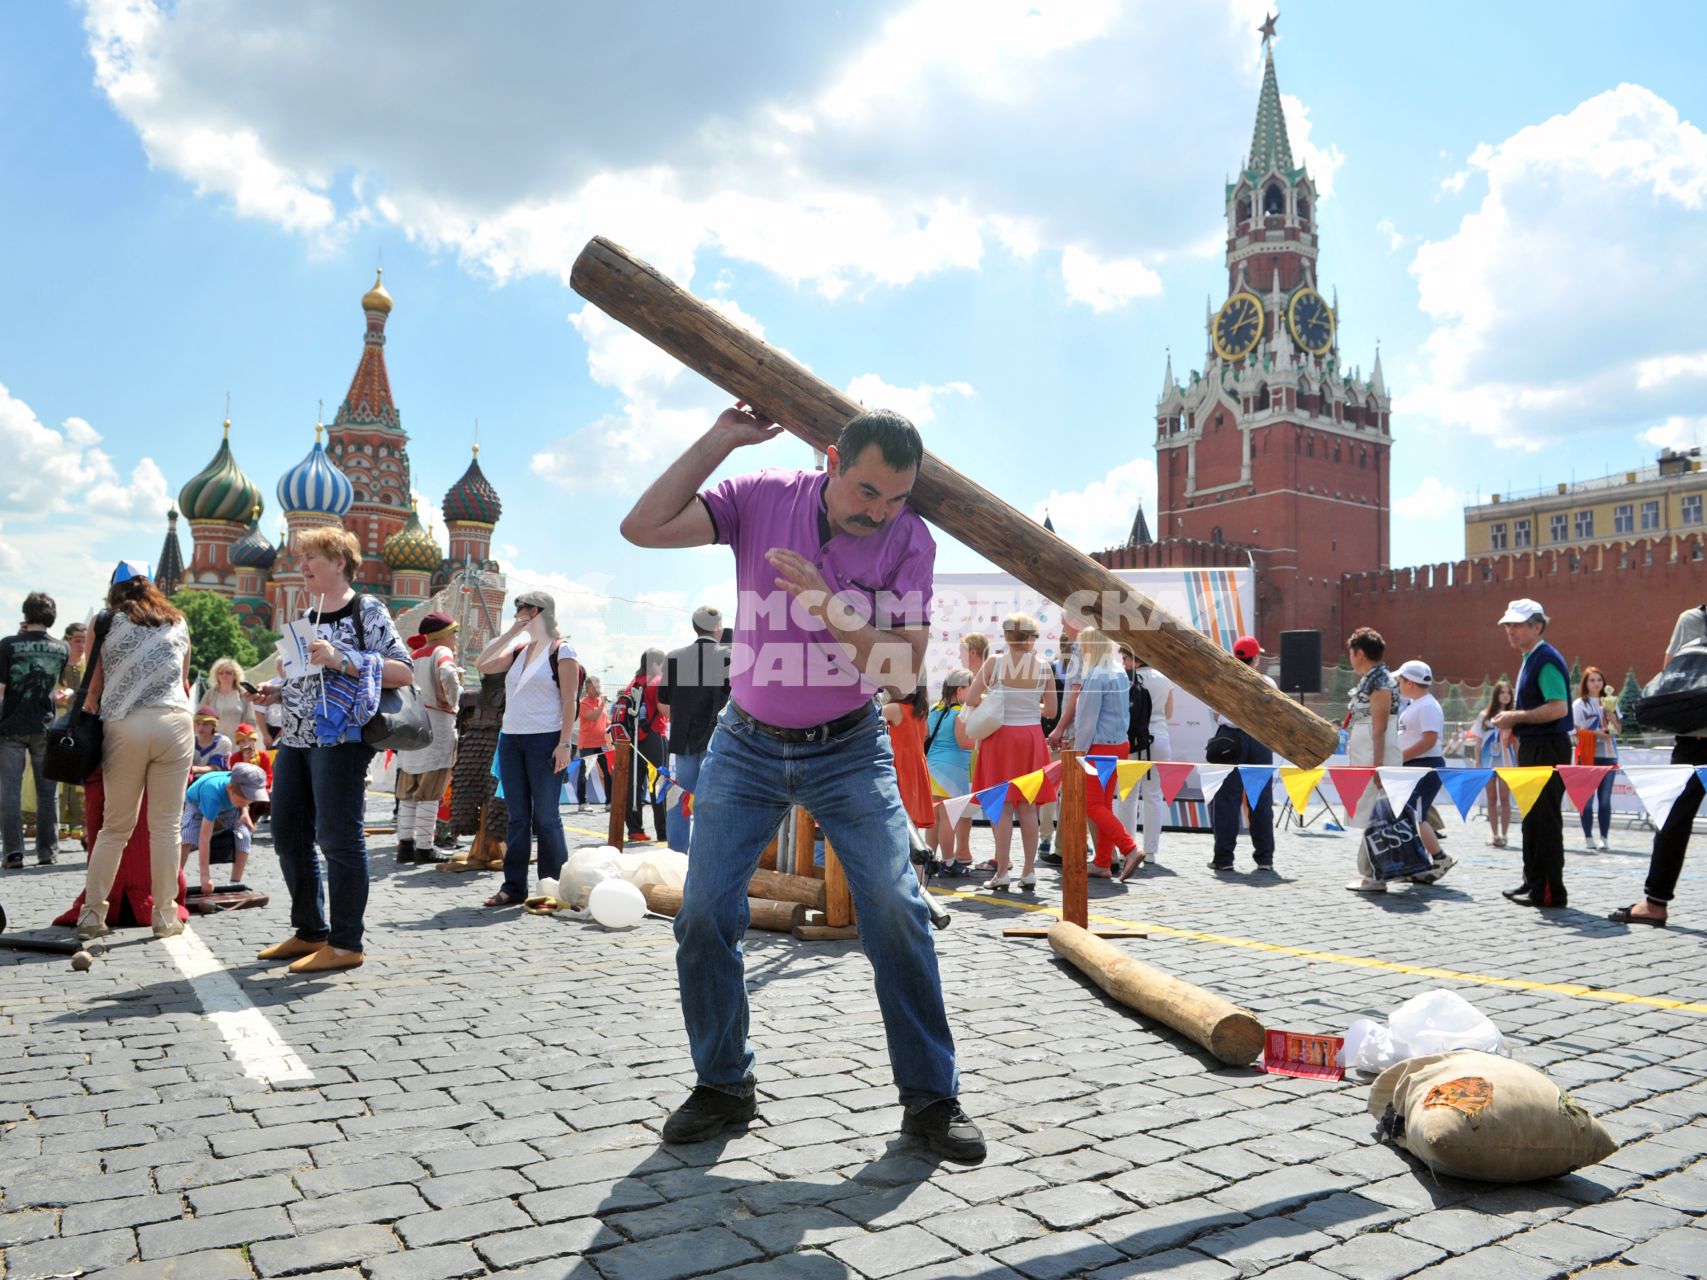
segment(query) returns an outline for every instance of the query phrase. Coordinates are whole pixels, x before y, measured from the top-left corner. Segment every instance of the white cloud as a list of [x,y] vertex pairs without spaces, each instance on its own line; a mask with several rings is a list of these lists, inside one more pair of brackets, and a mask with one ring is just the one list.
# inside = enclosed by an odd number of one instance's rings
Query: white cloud
[[947,397],[972,397],[975,393],[973,387],[964,381],[906,387],[888,383],[877,374],[863,374],[852,379],[847,386],[847,394],[867,408],[887,408],[902,413],[921,429],[930,424],[936,417],[938,403]]
[[1307,170],[1316,188],[1319,197],[1331,196],[1334,191],[1335,176],[1344,163],[1344,156],[1339,147],[1331,142],[1324,146],[1316,143],[1309,108],[1293,94],[1281,93],[1281,102],[1286,121],[1288,138],[1294,156]]
[[1454,487],[1444,484],[1437,477],[1429,476],[1424,478],[1415,490],[1393,501],[1393,510],[1396,515],[1413,520],[1426,519],[1457,514],[1463,507],[1463,500]]
[[1469,170],[1463,169],[1455,172],[1441,182],[1441,186],[1444,191],[1455,194],[1462,193],[1471,175]]
[[122,555],[152,561],[163,535],[170,500],[160,468],[146,456],[133,465],[127,481],[104,448],[100,434],[85,419],[67,418],[57,429],[43,424],[32,408],[0,383],[0,455],[7,463],[0,485],[0,617],[12,616],[25,593],[43,588],[56,596],[66,620],[80,616],[102,596],[111,568]]
[[1163,283],[1155,271],[1136,258],[1118,258],[1101,261],[1079,246],[1068,246],[1061,255],[1061,273],[1067,296],[1100,312],[1115,310],[1138,297],[1160,295]]
[[1673,415],[1663,422],[1642,432],[1641,439],[1654,447],[1684,450],[1700,447],[1707,438],[1707,416]]
[[1137,508],[1141,502],[1155,527],[1157,475],[1153,457],[1141,457],[1113,468],[1104,478],[1094,480],[1078,491],[1051,490],[1047,498],[1032,506],[1030,514],[1040,522],[1047,514],[1060,537],[1084,551],[1091,552],[1123,544],[1130,532]]
[[1699,350],[1699,335],[1654,298],[1694,297],[1707,289],[1707,263],[1699,251],[1707,193],[1707,135],[1650,90],[1627,83],[1495,144],[1483,144],[1469,157],[1469,169],[1486,178],[1487,194],[1450,237],[1421,245],[1412,263],[1422,308],[1435,324],[1424,345],[1425,375],[1398,403],[1395,411],[1478,432],[1501,446],[1534,449],[1568,434],[1629,428],[1695,409],[1707,392],[1707,360]]
[[1387,250],[1389,254],[1394,253],[1407,246],[1418,242],[1419,237],[1408,236],[1399,231],[1393,222],[1387,218],[1382,218],[1377,223],[1376,230],[1387,242]]

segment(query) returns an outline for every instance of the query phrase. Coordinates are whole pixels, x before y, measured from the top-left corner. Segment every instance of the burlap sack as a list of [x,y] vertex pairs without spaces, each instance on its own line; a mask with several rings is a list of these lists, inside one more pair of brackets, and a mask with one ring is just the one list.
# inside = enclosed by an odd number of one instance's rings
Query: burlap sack
[[1381,1136],[1392,1138],[1438,1172],[1468,1179],[1496,1182],[1517,1182],[1560,1175],[1603,1159],[1618,1148],[1603,1126],[1539,1070],[1506,1058],[1474,1050],[1410,1058],[1384,1071],[1372,1085],[1367,1109],[1382,1121]]

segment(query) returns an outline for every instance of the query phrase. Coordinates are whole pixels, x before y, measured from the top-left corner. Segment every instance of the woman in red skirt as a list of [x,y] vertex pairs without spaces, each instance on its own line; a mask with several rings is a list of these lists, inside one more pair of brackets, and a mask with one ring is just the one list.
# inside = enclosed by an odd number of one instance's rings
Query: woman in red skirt
[[[1050,762],[1040,720],[1056,715],[1058,703],[1050,666],[1033,652],[1040,626],[1034,617],[1017,612],[1003,620],[1004,653],[987,659],[964,700],[968,706],[978,706],[986,696],[998,696],[1002,702],[1001,726],[979,742],[974,764],[974,792],[1044,769]],[[1031,803],[1015,790],[1009,792],[1009,802],[994,827],[996,870],[982,888],[1004,891],[1011,886],[1010,855],[1012,828],[1016,816],[1020,827],[1024,862],[1019,884],[1022,891],[1034,890],[1038,834],[1037,806],[1054,800],[1056,787],[1046,780]]]
[[888,726],[900,794],[909,819],[923,833],[935,823],[935,806],[925,754],[925,731],[928,697],[926,685],[922,678],[913,695],[885,704],[881,712]]

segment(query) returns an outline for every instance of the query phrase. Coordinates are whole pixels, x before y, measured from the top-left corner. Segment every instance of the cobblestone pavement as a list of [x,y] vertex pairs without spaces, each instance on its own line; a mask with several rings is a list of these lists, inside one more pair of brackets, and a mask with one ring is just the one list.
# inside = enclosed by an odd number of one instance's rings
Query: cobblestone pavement
[[[1680,928],[1625,930],[1602,917],[1638,896],[1648,837],[1616,832],[1613,854],[1570,856],[1571,911],[1543,914],[1504,903],[1516,859],[1455,822],[1447,846],[1464,860],[1442,885],[1368,898],[1347,894],[1352,838],[1283,834],[1276,877],[1210,875],[1207,838],[1169,835],[1161,862],[1125,887],[1093,882],[1093,915],[1147,922],[1150,940],[1118,945],[1252,1008],[1271,1026],[1331,1032],[1437,985],[1464,993],[1623,1142],[1609,1160],[1571,1176],[1503,1189],[1440,1178],[1373,1136],[1365,1084],[1311,1082],[1222,1067],[1185,1041],[1112,1005],[1037,941],[1004,941],[1000,928],[1058,903],[1051,875],[1033,897],[947,897],[955,924],[937,937],[968,1107],[992,1139],[989,1161],[975,1170],[937,1164],[902,1137],[870,976],[856,944],[805,944],[754,933],[748,944],[763,1118],[747,1134],[693,1148],[661,1148],[659,1125],[691,1081],[666,924],[650,920],[626,934],[477,907],[495,879],[394,866],[389,837],[376,837],[367,966],[352,973],[302,980],[252,958],[288,930],[277,868],[262,840],[248,876],[274,905],[195,921],[192,929],[312,1074],[271,1084],[247,1076],[166,947],[129,930],[91,973],[71,973],[63,957],[0,953],[0,1236],[7,1276],[453,1278],[483,1275],[659,1280],[707,1274],[745,1278],[1094,1276],[1497,1277],[1703,1275],[1707,1249],[1707,922],[1700,858],[1682,887]],[[79,891],[83,861],[0,876],[12,930],[41,926]],[[585,844],[596,820],[569,814]]]

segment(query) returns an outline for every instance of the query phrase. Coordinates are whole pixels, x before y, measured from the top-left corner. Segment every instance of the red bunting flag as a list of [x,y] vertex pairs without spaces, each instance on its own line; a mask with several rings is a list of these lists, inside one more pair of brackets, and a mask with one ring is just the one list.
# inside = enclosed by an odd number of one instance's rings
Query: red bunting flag
[[1188,762],[1171,762],[1159,761],[1154,763],[1154,771],[1159,780],[1163,802],[1171,805],[1185,785],[1197,766]]
[[1615,765],[1595,765],[1591,766],[1569,765],[1554,766],[1564,784],[1568,797],[1580,812],[1593,797],[1603,778],[1615,769]]
[[1349,812],[1355,811],[1362,796],[1377,772],[1373,768],[1341,766],[1328,768],[1327,773],[1339,796],[1343,807]]

